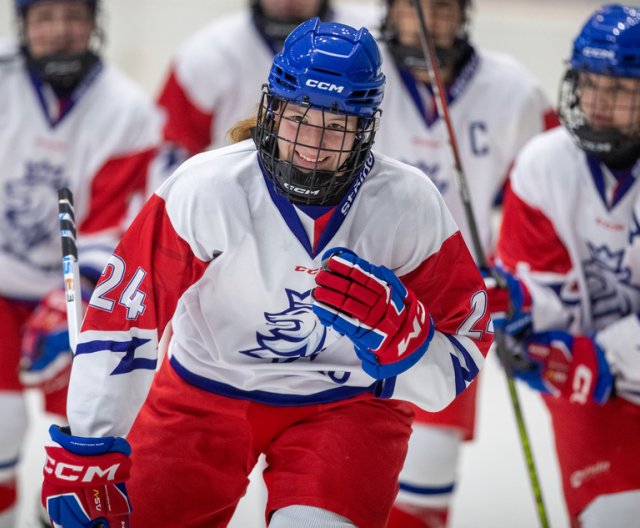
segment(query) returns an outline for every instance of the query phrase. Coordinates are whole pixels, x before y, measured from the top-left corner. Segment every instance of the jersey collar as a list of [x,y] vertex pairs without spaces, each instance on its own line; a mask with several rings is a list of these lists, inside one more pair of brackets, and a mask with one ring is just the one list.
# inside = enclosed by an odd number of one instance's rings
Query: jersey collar
[[370,152],[368,157],[339,204],[334,209],[314,247],[307,235],[293,204],[284,196],[278,192],[275,184],[267,174],[258,156],[259,165],[270,196],[290,230],[306,250],[310,257],[314,258],[321,253],[342,225],[359,193],[361,187],[374,165],[374,155]]

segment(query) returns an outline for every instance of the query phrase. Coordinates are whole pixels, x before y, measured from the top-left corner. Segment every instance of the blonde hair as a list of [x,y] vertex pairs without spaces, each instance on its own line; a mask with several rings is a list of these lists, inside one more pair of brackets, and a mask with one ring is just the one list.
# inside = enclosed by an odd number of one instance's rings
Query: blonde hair
[[249,118],[244,119],[238,122],[234,125],[227,131],[227,135],[233,143],[237,143],[245,140],[251,138],[251,130],[257,126],[257,115]]

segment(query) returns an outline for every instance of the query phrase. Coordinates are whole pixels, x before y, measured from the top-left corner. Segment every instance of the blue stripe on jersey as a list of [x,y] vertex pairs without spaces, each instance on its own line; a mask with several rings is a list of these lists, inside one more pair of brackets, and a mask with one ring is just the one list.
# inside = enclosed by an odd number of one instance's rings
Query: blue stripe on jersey
[[[38,75],[31,71],[29,72],[29,76],[44,115],[44,116],[51,128],[55,128],[71,111],[77,102],[95,80],[103,68],[103,63],[100,58],[69,96],[61,107],[59,115],[53,116],[46,98],[44,94],[45,85]],[[61,99],[56,96],[55,104],[61,105]]]
[[0,470],[8,469],[16,466],[18,463],[20,459],[18,457],[6,462],[0,462]]
[[400,490],[414,494],[419,495],[435,495],[448,494],[452,493],[455,487],[455,482],[448,485],[436,487],[428,486],[417,486],[409,484],[403,482],[399,482],[399,486]]
[[472,380],[476,377],[479,372],[479,370],[475,362],[472,357],[462,344],[453,336],[445,334],[455,347],[459,350],[465,361],[465,366],[462,365],[459,358],[451,353],[451,358],[454,371],[456,394],[460,394]]
[[595,185],[603,203],[607,210],[610,211],[617,205],[626,194],[628,190],[632,187],[636,179],[631,169],[627,170],[611,171],[617,181],[617,184],[610,200],[608,199],[604,172],[600,160],[592,155],[586,155],[587,163]]
[[136,358],[135,353],[137,349],[150,341],[149,339],[144,339],[136,337],[132,337],[129,341],[96,340],[87,342],[79,343],[76,351],[76,355],[106,351],[118,353],[125,352],[124,356],[116,367],[109,375],[115,375],[128,373],[138,369],[155,370],[157,365],[157,359],[145,358]]
[[341,387],[307,395],[271,393],[264,391],[245,391],[232,386],[203,377],[190,371],[178,362],[175,357],[170,357],[170,364],[178,375],[186,382],[205,391],[231,398],[246,400],[258,403],[279,406],[293,406],[332,403],[368,393],[375,393],[376,383],[366,387]]
[[[427,128],[431,128],[433,124],[439,121],[439,117],[437,105],[435,101],[433,91],[429,83],[420,83],[426,93],[430,94],[432,100],[432,109],[428,110],[418,87],[418,82],[410,71],[404,68],[398,68],[398,72],[404,84]],[[446,97],[447,106],[451,106],[455,101],[465,90],[470,83],[474,76],[479,64],[479,56],[471,46],[469,56],[467,57],[466,62],[457,75],[453,85],[447,88]]]

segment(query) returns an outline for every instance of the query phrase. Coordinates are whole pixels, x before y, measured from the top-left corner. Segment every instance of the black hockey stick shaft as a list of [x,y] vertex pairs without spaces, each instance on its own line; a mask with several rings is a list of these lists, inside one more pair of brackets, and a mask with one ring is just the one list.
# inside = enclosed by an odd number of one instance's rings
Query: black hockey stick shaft
[[75,354],[79,332],[82,320],[82,307],[78,255],[76,243],[76,233],[75,212],[72,191],[67,188],[63,188],[58,191],[58,198],[60,233],[62,248],[62,257],[64,284],[67,312],[67,317],[71,350]]
[[[482,269],[489,270],[488,262],[480,238],[471,202],[468,184],[464,173],[457,143],[450,116],[443,83],[439,71],[435,48],[425,21],[421,0],[414,0],[420,26],[421,44],[437,109],[444,123],[453,167],[456,175],[459,192],[463,205],[469,228],[478,266]],[[527,471],[534,495],[537,513],[542,528],[549,528],[548,518],[542,495],[541,488],[530,442],[516,387],[510,367],[507,361],[501,361],[504,365],[510,398],[527,467]],[[496,346],[499,355],[505,356],[503,337],[497,332],[497,341]]]

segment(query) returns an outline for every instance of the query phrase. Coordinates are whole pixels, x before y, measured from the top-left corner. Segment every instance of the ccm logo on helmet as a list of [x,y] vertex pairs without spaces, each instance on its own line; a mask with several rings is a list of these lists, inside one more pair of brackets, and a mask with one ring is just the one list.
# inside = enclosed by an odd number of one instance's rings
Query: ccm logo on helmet
[[614,51],[599,48],[587,47],[583,48],[583,55],[586,57],[590,57],[600,59],[612,59],[616,57]]
[[309,79],[305,82],[306,86],[317,88],[321,90],[325,90],[331,92],[343,93],[344,86],[340,86],[330,83],[313,79]]

